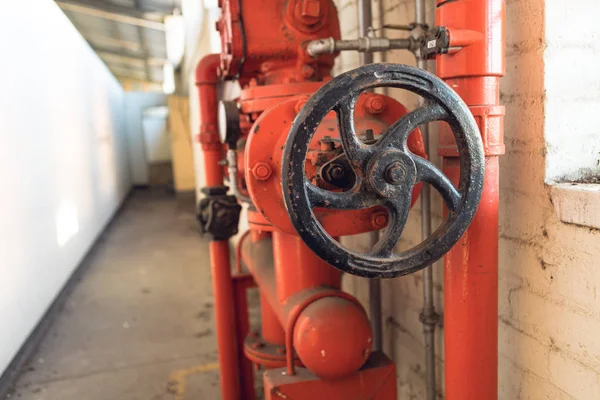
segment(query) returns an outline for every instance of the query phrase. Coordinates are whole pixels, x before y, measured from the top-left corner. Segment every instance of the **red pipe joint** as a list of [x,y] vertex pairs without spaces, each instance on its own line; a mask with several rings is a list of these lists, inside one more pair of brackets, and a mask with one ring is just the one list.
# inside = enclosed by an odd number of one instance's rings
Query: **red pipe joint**
[[[288,343],[293,339],[293,346],[303,364],[314,373],[322,378],[333,379],[344,377],[358,371],[371,354],[372,340],[372,332],[366,313],[356,300],[348,300],[352,297],[331,286],[318,285],[298,290],[293,294],[280,300],[275,269],[277,268],[273,253],[273,244],[269,237],[264,237],[252,243],[245,241],[242,245],[242,258],[255,279],[261,293],[274,311],[282,326],[287,328],[286,336]],[[298,265],[287,265],[292,270],[297,270]],[[303,251],[302,247],[295,251],[295,255]],[[295,257],[291,252],[288,261]],[[302,274],[301,270],[295,272]]]

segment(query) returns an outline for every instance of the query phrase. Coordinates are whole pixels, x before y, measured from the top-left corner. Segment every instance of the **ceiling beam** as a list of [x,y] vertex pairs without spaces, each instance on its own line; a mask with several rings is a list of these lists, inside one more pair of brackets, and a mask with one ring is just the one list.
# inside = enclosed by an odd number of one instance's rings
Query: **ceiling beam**
[[85,36],[88,41],[95,49],[99,47],[101,48],[124,49],[133,53],[139,54],[144,52],[141,44],[135,41],[129,41],[120,39],[116,39],[111,37],[103,36],[94,32],[86,32]]
[[55,0],[58,5],[63,11],[67,11],[78,14],[100,18],[120,23],[141,27],[155,30],[164,31],[165,27],[163,21],[165,15],[161,14],[156,18],[148,18],[148,13],[141,12],[135,9],[128,7],[110,5],[94,1]]
[[108,60],[113,60],[117,62],[122,62],[128,64],[137,64],[146,63],[150,66],[161,67],[168,61],[166,59],[155,57],[147,57],[143,55],[136,55],[125,52],[112,51],[107,49],[94,47],[94,51],[102,58]]

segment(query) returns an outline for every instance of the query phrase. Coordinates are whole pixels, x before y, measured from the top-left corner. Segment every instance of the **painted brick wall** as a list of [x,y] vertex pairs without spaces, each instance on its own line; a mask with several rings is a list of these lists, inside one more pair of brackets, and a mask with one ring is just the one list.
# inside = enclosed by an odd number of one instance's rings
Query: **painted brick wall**
[[[544,0],[507,0],[507,74],[501,84],[501,101],[506,107],[505,140],[508,152],[501,158],[499,344],[499,393],[501,399],[570,399],[587,400],[600,398],[600,301],[598,295],[600,279],[600,231],[561,223],[556,216],[547,179],[546,168],[554,168],[551,157],[561,154],[561,148],[548,146],[555,137],[567,137],[579,129],[588,133],[593,126],[599,126],[590,107],[600,99],[597,90],[587,90],[579,97],[578,87],[596,87],[597,68],[587,68],[570,55],[584,54],[587,60],[597,58],[598,48],[593,35],[586,35],[579,29],[569,31],[568,22],[582,26],[578,19],[566,16],[597,15],[599,5],[591,1],[573,2],[557,1],[545,8]],[[425,396],[423,333],[418,319],[422,303],[422,276],[418,274],[383,282],[384,334],[384,350],[397,362],[399,399],[421,399]],[[414,20],[414,2],[401,0],[378,0],[373,2],[375,27],[381,26],[379,16],[382,12],[384,23],[408,23]],[[337,0],[343,39],[357,37],[357,16],[355,0]],[[414,207],[399,248],[413,247],[420,239],[419,207]],[[345,287],[367,305],[367,281],[359,278],[345,277]],[[436,333],[440,397],[443,397],[443,325]],[[337,73],[359,66],[357,53],[345,53],[340,56],[335,69]],[[436,306],[443,310],[442,268],[439,262],[434,267]],[[386,61],[415,65],[413,57],[406,52],[394,51],[386,55]],[[368,241],[363,235],[344,239],[346,244],[363,249]],[[417,99],[399,91],[389,93],[412,108]],[[442,201],[437,196],[433,202],[434,226],[440,222]],[[432,158],[437,164],[435,130],[432,130]],[[433,0],[428,3],[428,22],[433,25]],[[401,37],[407,33],[387,31],[388,36]],[[576,80],[575,88],[567,84],[573,76]],[[545,28],[546,24],[559,24],[561,27]],[[576,110],[588,110],[584,115]]]

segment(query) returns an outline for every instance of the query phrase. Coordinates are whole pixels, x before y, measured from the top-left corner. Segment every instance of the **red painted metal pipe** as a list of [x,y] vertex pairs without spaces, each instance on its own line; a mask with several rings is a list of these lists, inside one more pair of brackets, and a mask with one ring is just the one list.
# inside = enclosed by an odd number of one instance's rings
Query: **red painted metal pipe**
[[[238,353],[238,345],[236,341],[236,329],[235,306],[230,261],[229,241],[210,241],[210,255],[216,326],[221,389],[221,399],[226,400],[240,400]],[[204,158],[205,186],[210,187],[223,186],[223,169],[218,164],[222,157],[222,146],[218,137],[217,124],[217,98],[216,85],[218,81],[217,72],[220,61],[219,54],[205,56],[198,64],[196,70],[196,81],[200,103],[200,132],[198,136],[202,147]]]
[[[445,257],[444,278],[444,317],[445,380],[446,400],[494,400],[498,398],[498,209],[499,174],[498,157],[504,153],[503,136],[503,124],[504,108],[499,105],[499,80],[505,70],[504,52],[505,48],[505,0],[459,0],[453,1],[437,0],[436,25],[448,27],[450,35],[450,45],[456,49],[450,54],[437,56],[437,73],[460,95],[470,108],[479,126],[483,141],[486,158],[483,194],[479,208],[471,225],[463,237]],[[447,126],[441,124],[439,153],[444,157],[443,170],[454,182],[458,182],[460,169],[458,155],[452,134]]]
[[223,159],[223,146],[219,139],[218,128],[217,96],[218,70],[220,63],[220,55],[216,54],[210,54],[201,59],[196,68],[196,84],[198,88],[198,92],[200,109],[200,131],[197,138],[201,145],[203,151],[205,180],[205,186],[210,187],[219,186],[223,185],[224,169],[217,164]]
[[226,400],[238,400],[240,396],[238,373],[238,358],[235,331],[236,324],[235,309],[231,276],[228,241],[210,241],[210,255],[216,328],[221,390],[221,399]]
[[[370,356],[372,343],[372,332],[365,311],[354,301],[349,300],[347,295],[326,282],[319,284],[310,277],[302,277],[309,286],[298,290],[283,299],[280,298],[281,293],[274,254],[273,242],[269,237],[250,243],[246,240],[242,246],[242,259],[252,274],[264,298],[269,304],[282,325],[287,327],[292,316],[302,307],[302,310],[294,324],[293,332],[285,332],[293,335],[294,348],[303,364],[314,373],[323,378],[334,379],[349,375],[357,371]],[[285,258],[285,266],[296,268],[302,267],[311,272],[312,267],[308,264],[300,266],[291,261],[302,252],[300,249],[290,249],[289,257]],[[309,254],[300,255],[299,260],[306,260]],[[318,297],[323,292],[327,292],[326,297]],[[319,299],[310,303],[311,298]],[[333,297],[332,293],[343,297]],[[306,245],[298,238],[299,243]]]
[[341,285],[341,271],[331,266],[312,252],[299,236],[285,233],[278,231],[272,232],[275,273],[277,284],[278,300],[283,303],[292,295],[304,289],[320,286],[328,286],[333,288],[340,289]]

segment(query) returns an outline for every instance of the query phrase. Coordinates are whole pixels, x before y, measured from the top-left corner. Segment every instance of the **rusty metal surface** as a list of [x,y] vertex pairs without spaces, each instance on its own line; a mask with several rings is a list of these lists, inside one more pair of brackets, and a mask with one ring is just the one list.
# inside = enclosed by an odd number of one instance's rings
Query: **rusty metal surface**
[[[282,180],[285,204],[296,231],[316,254],[343,271],[366,277],[396,277],[414,272],[436,261],[451,249],[468,227],[477,209],[482,192],[484,171],[484,152],[478,127],[468,108],[458,95],[440,79],[425,71],[404,65],[386,64],[373,64],[344,73],[325,85],[309,99],[293,122],[285,147]],[[337,114],[344,151],[357,177],[357,183],[352,190],[340,193],[319,189],[308,180],[305,173],[305,162],[310,143],[321,122],[332,110]],[[376,144],[369,145],[360,140],[356,132],[354,113],[359,93],[375,87],[394,87],[411,91],[425,98],[428,103],[397,120]],[[339,210],[368,208],[380,205],[388,210],[391,221],[374,249],[367,253],[358,253],[343,247],[329,235],[315,217],[313,209],[317,207]],[[450,212],[443,224],[426,240],[413,248],[398,254],[392,252],[403,231],[411,202],[411,189],[417,182],[427,182],[440,192]],[[461,173],[458,190],[443,173],[425,159],[411,152],[407,144],[412,132],[420,125],[435,121],[446,121],[452,129],[460,156]]]

